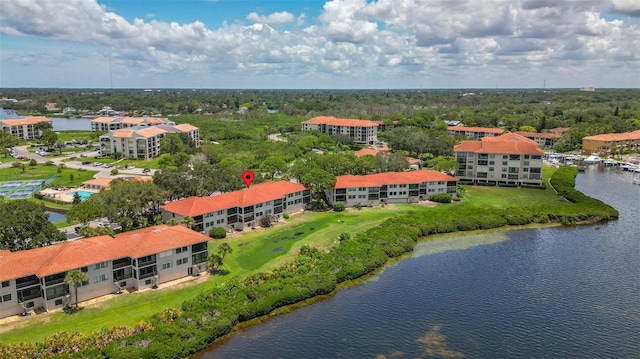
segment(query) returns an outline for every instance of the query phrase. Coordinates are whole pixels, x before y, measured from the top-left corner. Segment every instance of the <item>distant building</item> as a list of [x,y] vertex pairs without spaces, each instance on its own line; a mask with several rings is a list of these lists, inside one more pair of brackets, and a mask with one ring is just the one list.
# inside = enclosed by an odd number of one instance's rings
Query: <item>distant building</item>
[[[385,147],[383,148],[377,148],[379,149],[371,148],[364,148],[354,152],[354,155],[358,157],[366,155],[371,155],[375,157],[380,153],[386,156],[391,152],[391,148]],[[407,157],[407,161],[412,169],[419,169],[422,165],[422,160],[410,157]]]
[[485,137],[478,141],[471,141],[465,140],[453,147],[459,167],[455,175],[462,181],[476,183],[526,185],[542,185],[542,168],[544,152],[538,148],[538,144],[534,141],[514,133],[509,133],[496,137]]
[[419,170],[403,172],[386,172],[360,176],[354,175],[337,176],[335,187],[327,191],[328,202],[332,205],[336,202],[343,202],[348,208],[356,205],[367,206],[376,206],[382,203],[412,203],[428,199],[435,194],[448,193],[456,198],[458,179],[440,172],[431,170]]
[[555,128],[547,130],[550,133],[559,134],[561,135],[570,130],[570,128]]
[[588,92],[594,92],[596,90],[595,87],[584,87],[579,89],[581,90],[579,91]]
[[516,131],[516,133],[527,138],[532,140],[536,142],[540,147],[547,148],[553,147],[558,140],[562,138],[562,134],[552,133],[540,133],[520,131]]
[[377,135],[378,123],[374,121],[353,119],[346,119],[324,116],[319,116],[302,122],[302,131],[315,130],[330,136],[341,134],[353,138],[354,142],[360,144],[374,144],[377,140]]
[[582,154],[598,154],[601,156],[607,156],[615,153],[620,154],[626,152],[640,152],[640,130],[624,133],[610,133],[584,137],[582,140]]
[[25,313],[32,310],[41,309],[48,311],[65,307],[75,303],[74,293],[64,281],[67,271],[79,270],[87,276],[88,281],[78,288],[78,301],[84,301],[128,289],[138,290],[154,287],[169,281],[197,274],[207,269],[208,245],[209,237],[179,225],[175,226],[159,225],[118,234],[113,237],[106,235],[75,240],[35,249],[12,252],[0,249],[0,318]]
[[107,132],[125,128],[136,127],[144,127],[160,125],[175,125],[175,122],[170,121],[166,118],[144,117],[98,117],[91,121],[92,131],[100,131]]
[[44,107],[45,107],[45,110],[49,112],[58,111],[61,109],[59,107],[58,109],[57,103],[53,102],[49,102],[51,103],[46,103]]
[[124,158],[133,159],[148,160],[160,156],[160,139],[169,133],[185,133],[193,143],[194,147],[199,147],[200,143],[199,132],[198,128],[189,124],[182,124],[180,125],[158,125],[146,127],[142,126],[129,127],[111,131],[99,137],[102,148],[102,154],[108,156],[114,153],[120,153]]
[[40,137],[41,132],[35,128],[36,124],[41,122],[45,122],[51,124],[51,120],[47,118],[42,116],[36,117],[31,117],[19,119],[10,119],[0,120],[0,129],[6,133],[13,135],[17,137],[21,140],[35,139]]
[[468,138],[478,140],[484,137],[495,137],[500,135],[504,133],[504,130],[499,128],[470,127],[462,126],[448,126],[448,130],[447,132],[448,136],[453,137],[457,135],[463,135]]

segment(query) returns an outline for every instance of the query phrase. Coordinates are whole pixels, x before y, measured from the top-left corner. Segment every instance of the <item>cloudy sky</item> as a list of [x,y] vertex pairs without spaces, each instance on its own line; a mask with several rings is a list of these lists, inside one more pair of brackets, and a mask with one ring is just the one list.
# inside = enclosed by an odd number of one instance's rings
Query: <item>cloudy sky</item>
[[572,88],[587,86],[629,88],[640,88],[640,0],[376,0],[276,0],[264,1],[242,0],[1,0],[0,5],[0,87],[137,88],[474,88]]

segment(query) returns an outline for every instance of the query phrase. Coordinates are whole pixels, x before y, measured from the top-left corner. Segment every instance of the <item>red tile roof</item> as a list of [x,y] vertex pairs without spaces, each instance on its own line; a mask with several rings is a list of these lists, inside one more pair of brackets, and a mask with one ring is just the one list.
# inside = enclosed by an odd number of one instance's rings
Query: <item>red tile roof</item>
[[358,157],[366,155],[370,155],[375,156],[381,151],[376,149],[370,148],[364,148],[354,152],[354,155]]
[[481,141],[511,141],[522,142],[526,143],[537,144],[537,142],[522,135],[515,133],[508,132],[499,136],[493,137],[485,137],[481,138]]
[[477,127],[455,126],[450,126],[449,125],[448,130],[452,131],[465,132],[470,132],[491,133],[501,134],[505,131],[504,130],[499,128],[491,128]]
[[424,182],[445,181],[458,181],[458,179],[440,172],[431,170],[415,170],[417,171],[397,172],[388,172],[365,175],[349,175],[337,176],[337,180],[334,188],[374,187],[378,187],[383,185],[398,184],[415,184]]
[[640,130],[635,131],[623,133],[614,133],[602,134],[591,136],[584,137],[583,140],[591,140],[608,142],[611,141],[617,141],[636,140],[640,139]]
[[198,130],[198,127],[196,127],[190,124],[184,123],[186,124],[182,124],[174,126],[174,128],[179,130],[183,132],[188,132],[196,130]]
[[8,126],[17,126],[30,124],[32,125],[36,124],[40,122],[51,122],[51,120],[50,119],[43,116],[39,116],[35,117],[31,117],[19,119],[11,119],[1,120],[2,123]]
[[191,217],[220,210],[237,207],[245,207],[282,198],[289,194],[307,189],[303,185],[285,181],[273,181],[250,186],[250,188],[222,194],[204,197],[190,197],[168,203],[161,207],[165,211]]
[[480,141],[463,141],[454,147],[454,152],[468,152],[492,154],[525,154],[544,155],[543,151],[539,149],[536,142],[514,133],[508,133],[501,136],[490,138],[484,138]]
[[348,119],[337,118],[328,116],[319,116],[308,120],[301,123],[306,124],[318,125],[323,124],[335,126],[360,127],[377,127],[378,125],[376,122],[368,120]]
[[555,128],[547,130],[551,133],[556,133],[560,134],[565,132],[571,129],[569,128]]
[[34,249],[7,253],[6,251],[0,252],[0,281],[18,278],[35,274],[40,277],[59,273],[106,261],[113,260],[125,257],[137,258],[181,247],[209,241],[209,237],[179,225],[175,226],[159,225],[118,234],[114,237],[105,235],[76,240]]

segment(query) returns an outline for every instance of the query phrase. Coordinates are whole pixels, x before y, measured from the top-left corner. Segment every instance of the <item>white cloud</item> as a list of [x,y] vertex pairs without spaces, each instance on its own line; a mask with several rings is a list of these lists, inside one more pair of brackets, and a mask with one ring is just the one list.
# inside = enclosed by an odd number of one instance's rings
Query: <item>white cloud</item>
[[295,16],[288,12],[284,11],[282,12],[278,12],[270,14],[266,16],[262,15],[258,15],[258,13],[254,12],[250,13],[246,18],[248,20],[253,22],[258,23],[273,25],[284,25],[292,23],[296,20]]
[[611,12],[623,14],[628,15],[634,17],[640,17],[640,3],[636,0],[612,0]]
[[[293,76],[310,82],[308,86],[328,85],[357,86],[353,81],[366,75],[381,81],[380,87],[385,87],[384,79],[405,80],[408,86],[414,86],[422,79],[442,79],[447,76],[482,78],[526,78],[528,72],[542,69],[567,73],[567,67],[587,77],[609,72],[609,79],[618,77],[627,84],[638,86],[628,74],[640,68],[640,27],[620,20],[607,20],[599,11],[610,8],[630,16],[640,7],[629,1],[569,1],[533,0],[518,2],[506,0],[470,1],[404,0],[332,0],[325,4],[316,24],[305,27],[306,14],[295,15],[285,11],[262,15],[254,11],[245,17],[254,24],[244,25],[238,21],[211,29],[200,21],[185,24],[137,18],[131,22],[93,0],[44,1],[36,0],[10,0],[13,6],[2,5],[0,16],[0,34],[92,46],[85,50],[87,59],[98,63],[111,54],[114,68],[135,87],[135,79],[181,77],[207,88],[209,78],[215,79],[241,73],[247,78]],[[54,52],[46,56],[39,50],[23,53],[4,49],[0,59],[3,66],[2,75],[6,80],[12,73],[5,69],[39,65],[51,71],[52,62],[62,69],[70,62],[67,56]],[[277,26],[295,24],[292,29]],[[96,53],[95,45],[103,46]]]

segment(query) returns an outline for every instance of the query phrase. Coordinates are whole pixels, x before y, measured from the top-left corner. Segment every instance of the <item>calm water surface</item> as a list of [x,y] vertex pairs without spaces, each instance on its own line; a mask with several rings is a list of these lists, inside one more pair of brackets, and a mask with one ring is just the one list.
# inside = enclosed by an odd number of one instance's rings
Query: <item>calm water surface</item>
[[577,189],[611,204],[620,211],[620,219],[601,225],[531,229],[460,236],[445,236],[421,242],[412,256],[392,264],[366,283],[340,291],[331,298],[277,317],[239,332],[228,340],[213,345],[197,358],[459,358],[640,358],[640,186],[631,184],[632,173],[589,169],[577,177]]
[[[49,118],[52,120],[52,124],[54,131],[79,130],[83,130],[87,131],[91,130],[91,119],[85,118],[73,118],[69,119],[65,118]],[[22,118],[26,116],[18,116],[14,110],[7,110],[0,108],[0,120],[4,119],[13,118]]]

